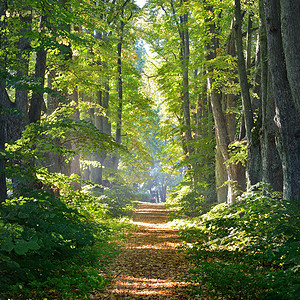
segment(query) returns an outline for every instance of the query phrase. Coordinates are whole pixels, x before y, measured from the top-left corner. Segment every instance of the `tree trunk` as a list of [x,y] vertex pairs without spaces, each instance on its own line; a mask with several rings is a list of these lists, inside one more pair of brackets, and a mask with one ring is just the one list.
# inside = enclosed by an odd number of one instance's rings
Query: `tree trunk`
[[[16,74],[21,77],[24,76],[28,76],[29,64],[29,53],[26,52],[30,49],[30,39],[26,35],[31,31],[32,21],[32,10],[30,6],[25,6],[22,11],[20,18],[22,26],[20,33],[21,36],[18,42],[18,48],[21,52],[17,55],[17,59],[21,62],[21,68]],[[20,130],[21,131],[24,129],[25,125],[29,123],[28,116],[28,90],[22,88],[20,89],[16,88],[15,93],[15,99],[16,107],[19,111],[21,113],[22,123]]]
[[[90,164],[86,164],[82,170],[82,177],[86,180],[91,180],[91,171],[92,167]],[[93,108],[89,108],[86,115],[85,121],[90,123],[94,124],[94,110]],[[79,93],[79,97],[80,97],[82,102],[84,102],[91,103],[92,101],[90,97],[83,92],[80,91]],[[92,157],[90,156],[84,158],[88,161],[92,161]]]
[[[5,109],[7,108],[6,101],[6,93],[4,80],[0,80],[0,151],[5,149],[6,137],[6,129],[7,125]],[[4,52],[6,45],[6,38],[4,34],[6,26],[7,26],[6,19],[7,1],[0,1],[0,25],[1,29],[0,34],[0,50]],[[6,172],[5,174],[6,164],[6,160],[4,156],[0,152],[0,203],[5,201],[7,197]],[[0,71],[4,73],[6,70],[6,63],[5,58],[0,57]]]
[[235,17],[236,21],[235,24],[236,44],[238,63],[238,70],[240,86],[241,88],[242,102],[245,120],[246,136],[249,145],[251,142],[251,131],[253,127],[253,116],[251,104],[251,100],[249,90],[249,86],[247,77],[247,73],[245,65],[245,61],[243,51],[243,46],[241,26],[241,19],[240,0],[235,0]]
[[260,31],[259,35],[260,39],[261,71],[261,109],[262,113],[261,140],[262,170],[262,180],[270,184],[271,188],[276,191],[282,191],[283,179],[281,161],[276,146],[276,138],[279,134],[279,132],[274,121],[275,115],[275,105],[270,71],[269,69],[267,57],[268,57],[267,40],[265,28],[265,21],[264,10],[262,0],[259,4],[260,18]]
[[[122,35],[118,44],[118,59],[117,63],[118,67],[118,99],[119,103],[117,113],[117,119],[116,138],[116,142],[120,144],[121,144],[122,115],[123,97],[123,89],[122,70],[122,51],[123,37]],[[124,24],[125,23],[121,22],[122,34],[123,35],[123,32]]]
[[255,184],[260,181],[260,174],[261,176],[260,167],[260,151],[259,138],[253,137],[252,130],[254,125],[253,116],[249,86],[245,61],[243,52],[242,29],[242,22],[241,15],[240,0],[235,0],[235,27],[236,45],[238,61],[238,72],[240,85],[241,89],[242,103],[244,116],[246,136],[247,141],[248,145],[248,156],[246,172],[247,174],[248,187]]
[[[6,163],[5,159],[1,154],[0,161],[0,203],[5,201],[5,200],[7,197],[7,192],[6,177],[5,173]],[[0,149],[2,149],[5,147],[4,136],[4,123],[1,117],[0,124],[1,127],[0,132]],[[1,93],[1,89],[0,87],[0,91]]]
[[59,104],[59,93],[57,90],[57,88],[54,88],[53,83],[55,79],[57,73],[55,69],[54,71],[53,68],[48,74],[47,87],[50,89],[55,91],[56,93],[56,95],[55,96],[51,94],[48,93],[47,96],[47,105],[46,109],[47,115],[50,115],[58,108]]
[[[228,146],[230,144],[230,140],[227,129],[226,122],[222,107],[222,96],[219,91],[213,88],[214,79],[208,76],[208,89],[210,97],[211,106],[213,114],[215,126],[216,140],[219,151],[220,151],[223,162],[227,161],[229,159]],[[207,27],[207,31],[212,35],[212,39],[206,45],[207,54],[206,55],[206,60],[208,61],[216,58],[216,51],[219,46],[219,41],[216,35],[216,24],[209,19],[206,19]],[[228,189],[227,202],[231,204],[235,201],[234,187],[233,187],[235,180],[232,170],[228,164],[225,164],[227,176]],[[211,13],[214,13],[212,8],[208,6],[207,10]],[[213,70],[207,70],[208,72]]]
[[[72,173],[72,161],[66,162],[64,155],[58,155],[51,152],[47,153],[48,157],[49,164],[48,169],[50,172],[61,173],[69,177]],[[52,114],[56,110],[60,108],[60,104],[64,99],[70,97],[66,88],[61,91],[56,90],[57,94],[56,96],[48,95],[47,104],[47,114]],[[65,62],[67,62],[73,59],[72,54],[71,45],[69,42],[68,45],[60,44],[63,50],[60,50],[60,54],[64,56],[64,61],[58,67],[60,71],[66,71],[67,67]],[[48,87],[53,89],[53,82],[57,76],[58,71],[55,69],[50,72],[48,79]],[[69,141],[64,143],[63,147],[67,149],[71,149],[75,146]],[[73,90],[72,99],[76,103],[78,103],[78,96],[77,91]],[[73,109],[75,110],[72,117],[74,120],[76,117],[79,118],[79,113],[74,106]],[[60,0],[61,5],[65,9],[67,9],[65,0]],[[59,140],[52,141],[62,147],[61,141]],[[67,28],[68,33],[72,30],[69,24]],[[77,155],[77,161],[74,165],[79,164],[79,158]],[[80,173],[77,169],[76,172],[79,176]],[[76,188],[79,188],[79,186],[75,184]]]
[[295,0],[280,0],[281,16],[281,21],[282,37],[284,53],[288,79],[291,90],[293,100],[298,112],[298,116],[300,116],[300,54],[300,5],[299,1]]
[[[71,160],[70,164],[71,164],[70,168],[71,168],[70,172],[71,174],[75,174],[81,177],[80,162],[80,154],[78,154]],[[76,86],[73,91],[72,98],[73,102],[77,105],[78,105],[78,90],[77,86]],[[73,116],[74,120],[78,120],[80,119],[80,115],[78,107],[74,108],[74,112]],[[72,184],[72,185],[74,189],[79,190],[81,189],[81,184],[77,182],[76,182]],[[75,150],[76,150],[76,145],[72,144],[72,149]]]
[[[43,91],[34,91],[32,95],[30,104],[29,113],[29,122],[32,123],[36,122],[41,119],[41,114],[43,106],[44,106]],[[35,79],[39,80],[41,89],[44,89],[45,76],[46,66],[46,57],[47,53],[43,46],[42,46],[40,50],[36,52],[35,74]],[[45,16],[42,16],[40,22],[40,27],[41,29],[44,25],[46,18]]]
[[280,133],[277,143],[282,163],[283,175],[283,190],[284,198],[288,200],[295,200],[300,194],[300,120],[293,99],[291,89],[289,84],[287,71],[285,61],[281,32],[280,9],[280,0],[264,0],[265,10],[266,30],[267,36],[270,71],[272,76],[272,84],[274,92],[276,117],[276,124]]
[[183,29],[179,31],[179,35],[181,40],[180,45],[180,58],[181,62],[182,84],[182,93],[181,91],[183,117],[184,125],[184,132],[185,142],[187,150],[187,155],[190,157],[193,151],[191,144],[192,139],[190,113],[189,89],[189,57],[190,53],[189,48],[189,42],[188,19],[188,12],[181,16],[180,15],[181,26]]
[[[228,145],[235,139],[235,115],[229,112],[236,104],[234,95],[230,94],[221,94],[216,91],[211,91],[211,105],[215,122],[216,139],[217,149],[215,158],[216,160],[215,170],[217,193],[217,198],[219,203],[224,202],[233,203],[236,197],[240,191],[243,191],[245,187],[245,174],[244,167],[240,164],[231,164],[229,165],[225,163],[230,157],[228,151]],[[235,49],[233,33],[231,33],[227,42],[226,53],[235,56]],[[213,38],[213,46],[214,48],[208,56],[207,54],[207,59],[214,59],[216,56],[216,50],[218,47],[218,42],[216,38]],[[210,32],[215,33],[215,25],[210,25]],[[209,79],[210,90],[213,84],[213,80]]]
[[247,72],[249,75],[251,64],[251,60],[252,36],[252,15],[250,12],[248,15],[247,36],[247,39],[246,37],[247,42],[246,43],[246,66]]
[[[119,41],[117,46],[118,58],[117,62],[118,82],[118,106],[117,113],[116,134],[116,142],[117,144],[121,144],[122,124],[122,120],[123,98],[123,90],[122,69],[122,53],[123,37],[123,33],[125,25],[124,21],[121,20],[120,29],[120,36]],[[113,167],[116,171],[118,169],[119,159],[119,157],[118,150],[113,157],[112,162],[113,160]]]
[[[103,165],[104,161],[106,158],[106,153],[104,150],[103,152],[94,154],[93,159],[95,161],[100,165],[96,166],[92,166],[91,169],[91,181],[97,184],[102,185],[103,183]],[[99,115],[100,114],[95,114],[94,119],[95,126],[99,131],[103,132],[103,116]],[[97,105],[103,107],[103,92],[98,90],[97,95]]]
[[215,177],[216,183],[217,201],[218,203],[222,203],[227,201],[228,191],[228,185],[225,183],[228,181],[228,177],[226,168],[222,154],[220,150],[220,146],[217,144],[216,150],[215,161]]
[[262,176],[263,181],[269,183],[271,187],[274,191],[283,191],[283,178],[281,161],[279,155],[278,151],[276,147],[276,138],[279,134],[279,132],[274,121],[275,115],[275,107],[272,83],[270,79],[270,74],[268,74],[266,96],[262,98],[263,111],[262,122],[262,143],[261,141],[262,149]]

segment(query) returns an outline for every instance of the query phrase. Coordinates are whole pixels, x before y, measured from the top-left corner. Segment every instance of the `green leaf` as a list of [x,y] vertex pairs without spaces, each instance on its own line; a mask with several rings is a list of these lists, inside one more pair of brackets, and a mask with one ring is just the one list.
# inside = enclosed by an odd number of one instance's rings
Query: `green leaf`
[[22,219],[30,218],[29,217],[29,215],[21,211],[21,212],[18,213],[18,217]]
[[27,243],[27,247],[32,250],[36,250],[40,249],[40,248],[39,244],[35,241],[32,240]]
[[14,245],[11,239],[6,239],[8,240],[5,240],[1,247],[2,250],[4,251],[11,252],[13,250],[14,246]]
[[14,248],[15,252],[20,255],[24,255],[28,252],[29,248],[28,246],[28,242],[27,242],[24,240],[18,240],[16,243],[16,244]]

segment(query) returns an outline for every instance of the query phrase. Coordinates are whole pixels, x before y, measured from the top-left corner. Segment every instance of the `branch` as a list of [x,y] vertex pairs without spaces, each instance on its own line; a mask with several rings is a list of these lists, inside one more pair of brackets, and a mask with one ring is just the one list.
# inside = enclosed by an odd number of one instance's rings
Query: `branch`
[[182,33],[180,29],[180,25],[177,20],[175,16],[176,16],[176,12],[174,7],[173,0],[170,1],[170,2],[173,13],[174,20],[177,26],[178,32],[181,39],[183,39],[183,37]]

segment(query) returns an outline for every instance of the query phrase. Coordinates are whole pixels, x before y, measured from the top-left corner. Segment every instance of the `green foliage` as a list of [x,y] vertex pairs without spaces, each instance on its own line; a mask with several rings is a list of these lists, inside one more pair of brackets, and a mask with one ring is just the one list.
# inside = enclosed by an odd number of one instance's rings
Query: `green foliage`
[[228,146],[230,155],[230,158],[225,162],[228,164],[236,164],[240,163],[244,166],[246,165],[247,157],[248,154],[247,149],[247,142],[245,141],[234,141]]
[[[75,175],[68,176],[58,173],[52,173],[42,166],[47,160],[47,153],[65,157],[66,162],[80,151],[87,153],[105,148],[112,149],[114,144],[113,140],[96,129],[92,124],[82,121],[75,121],[67,116],[73,112],[71,108],[65,107],[58,110],[51,116],[26,127],[21,138],[0,153],[7,158],[7,175],[12,178],[11,198],[0,204],[0,292],[6,296],[38,298],[44,297],[67,298],[85,297],[92,290],[103,290],[108,278],[105,274],[99,275],[99,268],[105,267],[113,251],[108,242],[112,234],[112,229],[108,224],[109,210],[98,198],[87,192],[72,189],[75,183],[86,183]],[[123,195],[123,202],[117,205],[114,212],[123,212],[121,207],[126,201],[129,191]],[[72,140],[76,150],[71,149],[67,146]],[[114,198],[121,197],[118,192]],[[121,231],[121,225],[117,228]],[[129,210],[127,205],[125,211]]]
[[92,186],[87,186],[86,188],[87,190],[91,189],[92,194],[96,197],[98,202],[104,205],[108,209],[108,214],[112,217],[118,217],[131,216],[138,201],[142,200],[139,194],[138,194],[128,186],[115,185],[109,188],[96,188]]
[[208,296],[243,299],[294,299],[300,297],[299,280],[300,225],[299,214],[299,207],[282,199],[278,193],[274,193],[264,184],[258,184],[242,195],[234,205],[221,204],[217,205],[206,214],[200,217],[191,225],[183,227],[182,235],[185,240],[190,243],[188,254],[189,259],[193,261],[196,267],[189,276],[190,280],[195,283],[200,283],[200,288],[196,285],[192,288],[193,293]]
[[53,261],[59,259],[70,257],[77,253],[77,250],[83,247],[92,245],[95,241],[96,229],[86,222],[86,218],[76,210],[69,207],[60,200],[49,194],[43,191],[36,191],[32,190],[32,198],[19,197],[8,200],[1,205],[1,216],[0,239],[1,247],[0,253],[2,260],[0,267],[1,273],[6,276],[1,276],[3,283],[0,285],[5,289],[8,285],[15,284],[19,282],[28,282],[38,278],[46,279],[53,268]]
[[139,198],[140,196],[140,201],[145,202],[149,202],[153,201],[151,200],[152,198],[150,193],[144,192],[142,192],[142,191],[138,193]]
[[192,271],[191,271],[189,279],[194,283],[201,283],[201,289],[190,286],[190,290],[194,295],[199,294],[203,297],[221,297],[227,299],[295,299],[295,292],[299,294],[299,289],[297,292],[296,288],[299,283],[294,273],[290,271],[276,270],[260,270],[246,263],[211,262],[211,264],[205,261]]
[[[45,188],[49,186],[59,190],[59,197],[43,190],[30,189],[31,198],[23,196],[7,200],[1,207],[0,232],[0,280],[1,292],[9,296],[18,295],[22,298],[27,297],[40,299],[41,297],[60,298],[74,298],[86,296],[94,290],[101,291],[108,281],[108,276],[104,270],[109,262],[116,252],[114,245],[107,242],[113,235],[122,238],[129,228],[128,220],[117,220],[113,222],[108,219],[109,211],[99,199],[87,192],[72,190],[72,184],[76,178],[48,172],[44,169],[40,169],[36,176]],[[118,206],[119,211],[124,214],[122,208]]]
[[178,215],[185,215],[191,217],[195,217],[203,214],[207,212],[211,207],[211,203],[207,199],[207,195],[209,194],[209,190],[208,186],[201,186],[200,184],[196,187],[192,187],[186,183],[182,183],[178,184],[174,190],[170,192],[169,197],[167,202],[169,209],[176,211]]
[[44,281],[35,280],[30,283],[28,288],[24,288],[22,291],[22,296],[38,299],[46,297],[50,298],[77,299],[81,299],[88,296],[94,292],[92,291],[102,292],[108,282],[107,269],[107,265],[118,252],[115,245],[111,243],[102,242],[98,242],[92,247],[87,247],[78,254],[71,258],[59,261],[52,272],[51,277],[47,277]]

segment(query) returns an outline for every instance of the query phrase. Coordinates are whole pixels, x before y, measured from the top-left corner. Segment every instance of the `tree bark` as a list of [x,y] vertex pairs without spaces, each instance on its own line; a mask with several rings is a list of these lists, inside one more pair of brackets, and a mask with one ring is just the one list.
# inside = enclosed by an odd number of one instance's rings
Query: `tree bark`
[[[45,80],[46,62],[46,57],[47,53],[43,46],[41,46],[40,50],[36,52],[35,74],[35,79],[39,80],[40,82],[40,87],[43,91],[35,91],[33,92],[30,104],[29,113],[29,122],[32,123],[37,122],[39,119],[40,121],[42,109],[44,105],[43,92]],[[46,18],[45,16],[42,16],[40,22],[40,27],[41,29],[44,25]]]
[[282,39],[288,79],[291,90],[293,100],[294,104],[297,109],[299,117],[300,117],[300,55],[300,5],[299,1],[295,0],[280,0],[281,15],[281,19]]
[[247,77],[247,73],[245,65],[245,61],[243,51],[242,33],[241,28],[242,20],[241,22],[241,17],[240,0],[235,0],[235,18],[236,20],[235,24],[236,44],[238,63],[238,71],[241,90],[243,108],[245,121],[246,135],[247,140],[249,145],[251,142],[251,131],[253,127],[253,115],[251,103],[251,99],[249,91],[249,86]]
[[236,44],[238,63],[238,72],[240,85],[241,89],[242,103],[244,116],[246,136],[248,147],[248,156],[246,172],[247,174],[248,187],[255,184],[260,181],[261,177],[260,166],[260,151],[259,138],[253,137],[252,130],[254,126],[252,105],[251,104],[251,99],[249,89],[249,82],[248,82],[246,66],[243,51],[242,28],[242,20],[241,13],[240,0],[235,0],[235,26]]
[[[21,36],[18,42],[18,48],[20,52],[17,57],[21,63],[21,68],[16,74],[21,77],[24,76],[28,76],[29,64],[29,53],[26,52],[30,49],[30,39],[25,35],[30,32],[32,24],[32,10],[30,6],[25,6],[22,11],[20,18],[22,27],[20,32]],[[29,122],[28,117],[28,90],[22,88],[20,89],[16,88],[15,93],[15,99],[16,107],[21,114],[23,128],[19,128],[21,132],[25,126]]]
[[247,72],[249,75],[251,64],[251,60],[252,36],[252,15],[250,12],[248,15],[247,36],[246,41],[246,66]]
[[[122,69],[122,51],[123,39],[123,35],[125,24],[123,20],[121,20],[120,27],[120,32],[119,41],[117,47],[118,58],[117,61],[118,85],[117,84],[118,95],[118,106],[117,113],[116,134],[116,142],[117,144],[121,144],[122,129],[122,121],[123,99],[123,90]],[[112,159],[113,167],[116,171],[118,169],[119,161],[119,155],[117,150],[114,155]]]
[[116,131],[116,142],[121,145],[121,140],[122,120],[123,98],[123,89],[122,70],[122,53],[123,35],[124,23],[125,22],[121,21],[121,35],[120,40],[117,47],[118,49],[118,59],[117,63],[118,67],[118,99],[119,103],[118,103]]
[[[188,21],[189,13],[187,12],[182,16],[180,16],[180,24],[179,35],[181,40],[180,43],[180,58],[181,62],[182,82],[182,104],[184,127],[184,132],[185,142],[187,150],[187,155],[190,157],[193,151],[191,144],[192,139],[191,126],[190,108],[189,93],[189,57],[190,53],[189,46],[189,38]],[[186,3],[186,0],[182,1]]]
[[[211,91],[211,105],[215,121],[216,141],[217,147],[215,159],[216,159],[215,170],[217,193],[217,198],[219,203],[224,202],[233,203],[239,192],[244,190],[245,186],[245,168],[240,164],[226,164],[226,161],[230,158],[228,150],[228,145],[235,139],[235,115],[229,112],[236,104],[234,95],[230,94],[221,94],[216,91]],[[233,31],[231,32],[226,47],[226,54],[230,54],[232,56],[236,55]],[[213,49],[210,49],[210,54],[207,55],[206,59],[214,59],[216,56],[216,50],[218,47],[218,42],[216,38],[213,38]],[[209,31],[215,34],[215,25],[210,25]],[[210,88],[212,88],[213,80],[209,79]]]
[[261,142],[262,168],[262,180],[270,184],[271,188],[275,191],[282,191],[283,179],[281,161],[276,146],[276,138],[279,134],[279,132],[274,121],[275,115],[275,106],[271,76],[268,64],[268,56],[267,41],[265,23],[264,8],[261,0],[259,4],[260,20],[260,31],[259,36],[260,40],[261,72],[261,112],[262,110]]
[[[100,164],[96,167],[92,165],[91,172],[91,181],[97,184],[102,185],[103,183],[103,164],[106,158],[106,153],[104,150],[103,152],[94,154],[93,159],[95,161]],[[99,131],[104,132],[103,125],[103,116],[96,114],[94,118],[95,126]],[[98,90],[97,95],[97,103],[98,105],[103,107],[103,92]]]
[[[71,164],[70,168],[70,172],[71,174],[75,174],[81,177],[80,162],[80,154],[78,154],[71,160],[70,164]],[[77,86],[75,86],[72,96],[72,100],[76,105],[77,106],[79,101],[78,96],[78,90]],[[80,120],[80,113],[78,108],[76,107],[74,108],[73,119],[76,120]],[[81,184],[78,182],[73,182],[72,185],[75,190],[80,190],[81,188]],[[76,150],[76,145],[72,144],[72,149],[75,150]]]
[[226,167],[224,163],[224,159],[220,150],[220,146],[217,142],[216,150],[215,161],[215,178],[216,184],[217,202],[219,203],[223,203],[227,201],[228,193],[228,185],[225,183],[228,181],[228,177]]
[[281,134],[277,140],[277,147],[281,157],[283,173],[283,190],[284,198],[288,200],[296,200],[300,193],[300,120],[293,99],[286,67],[281,33],[280,4],[280,0],[264,0],[266,27],[270,70],[272,77],[272,84],[274,92],[276,117],[276,124]]
[[[3,104],[4,100],[3,99],[6,91],[5,90],[5,85],[2,83],[0,83],[0,151],[5,149],[6,138],[7,132],[6,134],[7,121],[6,119],[7,113],[3,112],[5,107]],[[6,161],[5,156],[0,153],[0,203],[5,201],[7,197],[6,172],[5,173],[6,166]]]
[[[6,99],[6,93],[4,80],[0,80],[0,150],[5,150],[6,134],[7,121],[6,119],[5,108],[7,108]],[[7,1],[0,1],[0,25],[1,29],[0,34],[0,50],[3,51],[6,46],[6,41],[5,30],[7,25],[5,16],[7,8]],[[7,197],[6,172],[5,174],[6,164],[6,160],[4,156],[0,152],[0,203],[5,201]],[[3,75],[6,70],[6,63],[5,58],[0,57],[0,70]]]

